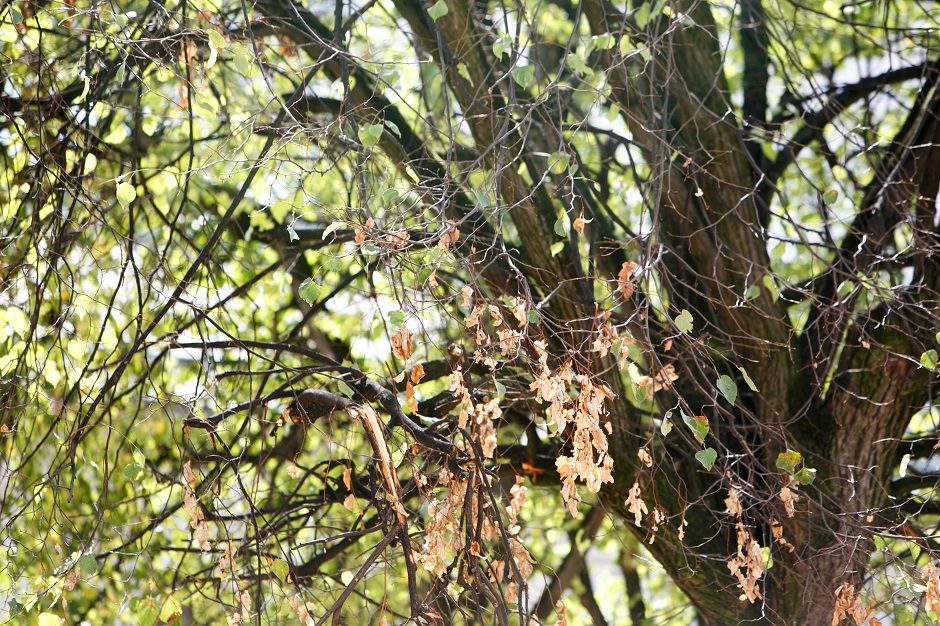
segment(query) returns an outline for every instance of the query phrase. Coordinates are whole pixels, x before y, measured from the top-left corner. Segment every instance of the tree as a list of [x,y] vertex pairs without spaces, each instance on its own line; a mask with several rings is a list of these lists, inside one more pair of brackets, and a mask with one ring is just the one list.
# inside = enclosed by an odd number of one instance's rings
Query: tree
[[34,0],[4,4],[0,29],[3,53],[0,314],[0,493],[3,548],[0,612],[15,621],[121,623],[525,622],[763,624],[915,624],[940,617],[935,450],[940,440],[934,373],[938,359],[938,186],[940,182],[940,26],[933,5],[907,0],[859,3],[690,0],[549,2],[206,0],[52,3]]

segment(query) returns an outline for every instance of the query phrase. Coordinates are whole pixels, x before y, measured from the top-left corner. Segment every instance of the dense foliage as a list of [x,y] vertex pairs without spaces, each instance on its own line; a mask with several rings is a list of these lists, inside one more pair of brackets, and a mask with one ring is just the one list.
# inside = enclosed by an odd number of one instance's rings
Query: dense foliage
[[940,406],[934,400],[940,333],[937,197],[940,171],[940,6],[928,0],[583,0],[435,0],[6,0],[0,17],[0,622],[34,624],[512,623],[914,625],[940,618],[938,567]]

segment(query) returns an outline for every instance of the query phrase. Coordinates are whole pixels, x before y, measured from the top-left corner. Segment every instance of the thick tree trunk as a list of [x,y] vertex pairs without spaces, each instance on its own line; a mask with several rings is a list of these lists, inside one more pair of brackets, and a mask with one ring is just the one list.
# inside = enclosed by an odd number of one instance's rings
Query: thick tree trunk
[[[745,135],[733,120],[716,28],[709,4],[698,0],[671,2],[673,10],[689,15],[694,26],[663,25],[657,33],[634,33],[640,46],[658,38],[647,62],[603,50],[613,98],[658,181],[655,229],[668,254],[670,306],[695,312],[697,325],[721,338],[724,364],[714,367],[741,380],[736,366],[747,370],[760,393],[745,394],[731,407],[717,403],[695,384],[697,363],[674,362],[681,374],[676,393],[691,411],[709,411],[713,437],[740,459],[721,475],[701,471],[689,448],[669,449],[666,462],[647,469],[636,460],[641,421],[626,399],[628,393],[612,357],[585,360],[580,366],[612,389],[610,453],[615,459],[616,480],[600,492],[606,507],[620,514],[694,604],[704,625],[719,626],[741,623],[787,625],[830,624],[838,585],[859,583],[870,555],[874,531],[892,525],[884,484],[893,468],[894,444],[926,397],[927,376],[907,357],[924,349],[911,332],[865,329],[861,322],[843,341],[845,324],[824,330],[843,344],[824,347],[814,328],[799,336],[790,325],[784,303],[762,288],[741,307],[746,292],[770,273],[766,236],[767,207],[760,205],[754,145],[749,160]],[[544,184],[529,185],[524,170],[534,181],[539,175],[528,155],[546,153],[555,137],[529,136],[512,129],[499,63],[488,51],[488,31],[475,19],[475,6],[463,0],[445,0],[449,11],[433,21],[420,1],[394,0],[395,7],[408,24],[417,47],[437,60],[471,133],[482,163],[492,171],[519,239],[527,286],[540,297],[558,291],[546,308],[564,329],[554,340],[573,346],[589,338],[597,309],[575,245],[556,255],[550,251],[556,207]],[[746,600],[727,563],[740,551],[738,519],[725,511],[729,489],[738,490],[744,512],[739,521],[752,539],[771,551],[776,565],[758,578],[759,599]],[[909,153],[890,167],[892,179],[875,181],[885,187],[903,182],[925,197],[936,198],[937,168]],[[403,170],[410,166],[435,182],[445,176],[399,115],[393,121],[404,133],[404,149],[392,140],[386,150]],[[817,472],[815,485],[798,490],[799,500],[789,512],[781,490],[793,487],[788,476],[774,467],[778,453],[797,449]],[[745,88],[749,121],[761,122],[766,114],[766,57],[749,58]],[[581,7],[594,35],[624,32],[627,16],[603,0],[586,0]],[[664,512],[665,520],[653,536],[647,521],[636,527],[625,502],[635,482],[641,484],[644,500]],[[290,25],[299,19],[325,41],[331,33],[288,0],[265,0],[258,7]],[[747,0],[746,46],[767,52],[759,0]],[[384,115],[395,115],[395,108],[372,93],[363,74],[352,95],[358,103],[379,102]],[[938,139],[935,123],[918,126],[920,135],[898,138],[906,146]],[[458,204],[455,217],[476,219],[474,229],[494,230],[466,205]],[[509,168],[504,161],[506,142],[523,158]],[[317,42],[296,25],[289,34]],[[911,195],[899,192],[891,196],[903,206]],[[513,273],[504,271],[490,280],[495,285]],[[837,372],[828,368],[841,349]]]

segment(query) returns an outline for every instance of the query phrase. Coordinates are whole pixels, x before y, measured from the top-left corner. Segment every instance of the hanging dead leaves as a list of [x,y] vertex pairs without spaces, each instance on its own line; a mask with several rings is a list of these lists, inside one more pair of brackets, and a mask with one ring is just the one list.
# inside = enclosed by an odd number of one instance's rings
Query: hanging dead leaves
[[[465,474],[453,474],[447,469],[442,470],[437,483],[443,495],[430,499],[423,543],[415,559],[426,571],[439,578],[445,575],[450,567],[452,555],[466,554],[473,558],[482,558],[484,549],[482,544],[500,537],[499,520],[495,518],[484,493],[471,485],[471,481],[486,480],[485,475],[468,467]],[[487,569],[490,582],[502,583],[506,581],[508,569],[510,580],[503,590],[506,602],[513,603],[517,600],[519,586],[524,583],[534,570],[534,560],[518,538],[520,511],[526,500],[526,489],[519,479],[510,491],[511,498],[507,508],[510,524],[505,530],[508,540],[508,557],[511,561],[511,567],[502,559],[492,559]],[[474,529],[474,538],[460,529]],[[456,593],[452,586],[448,586],[448,592]]]
[[596,334],[592,346],[591,351],[604,356],[608,354],[611,348],[620,338],[619,334],[613,324],[609,321],[610,312],[605,312],[601,317],[602,321]]
[[[465,384],[462,367],[457,366],[450,375],[450,390],[459,401],[458,406],[458,428],[462,430],[470,428],[472,437],[480,446],[485,458],[492,458],[495,453],[497,442],[497,431],[496,426],[502,414],[498,399],[485,396],[482,402],[476,403]],[[460,449],[465,449],[465,442],[461,441],[457,444]]]
[[673,364],[669,363],[664,366],[652,376],[648,375],[640,376],[635,383],[644,390],[645,395],[648,400],[656,393],[663,390],[671,388],[673,383],[680,378]]
[[354,226],[353,231],[355,245],[362,246],[368,244],[372,244],[389,250],[396,251],[403,250],[409,247],[411,240],[411,233],[408,229],[400,228],[384,231],[376,227],[375,219],[369,216],[363,224]]
[[210,540],[210,532],[203,508],[199,503],[195,491],[195,486],[197,479],[191,467],[191,462],[187,461],[183,466],[184,488],[184,498],[183,507],[190,517],[190,521],[191,527],[196,531],[196,539],[200,547],[203,552],[209,552],[212,548]]
[[875,603],[866,606],[862,604],[861,595],[852,583],[845,581],[835,590],[835,602],[831,625],[838,626],[850,617],[857,626],[881,626],[881,622],[873,617]]
[[630,261],[624,262],[618,274],[618,281],[617,290],[624,299],[628,299],[633,295],[635,288],[635,284],[633,275],[637,268],[639,267],[637,263]]
[[753,603],[762,597],[759,585],[759,581],[764,571],[762,548],[745,523],[743,510],[740,499],[740,493],[735,486],[729,488],[728,496],[725,500],[726,509],[725,513],[734,517],[737,543],[737,553],[727,561],[728,569],[737,580],[742,592],[740,599]]
[[[417,363],[409,372],[406,368],[394,378],[395,382],[401,383],[407,375],[406,388],[406,406],[411,413],[417,413],[418,407],[414,386],[420,383],[425,375],[423,364]],[[413,355],[414,347],[413,334],[406,325],[403,325],[391,335],[390,340],[393,354],[407,364]]]
[[634,516],[634,523],[638,528],[641,524],[642,518],[648,511],[647,505],[643,502],[639,481],[635,481],[629,491],[624,504],[628,512]]
[[411,357],[413,353],[413,333],[409,330],[407,326],[403,325],[391,335],[390,341],[393,352],[396,357],[407,362]]
[[783,504],[786,513],[789,518],[793,518],[796,512],[796,504],[799,500],[799,496],[797,492],[798,485],[792,481],[789,484],[782,487],[779,493],[779,498]]
[[441,230],[438,241],[438,247],[442,250],[447,250],[452,246],[456,244],[460,236],[460,232],[453,221],[447,221],[443,229]]

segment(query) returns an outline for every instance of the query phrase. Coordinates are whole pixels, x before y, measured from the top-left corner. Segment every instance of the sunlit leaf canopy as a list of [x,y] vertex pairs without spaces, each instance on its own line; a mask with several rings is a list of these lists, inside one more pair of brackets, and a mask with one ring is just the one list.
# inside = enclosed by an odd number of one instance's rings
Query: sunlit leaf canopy
[[3,65],[0,98],[0,622],[38,624],[496,623],[727,624],[750,618],[772,623],[921,624],[937,617],[935,462],[937,415],[932,396],[937,357],[936,193],[939,176],[938,5],[910,0],[871,2],[712,1],[468,3],[461,0],[94,2],[9,2],[0,10]]

